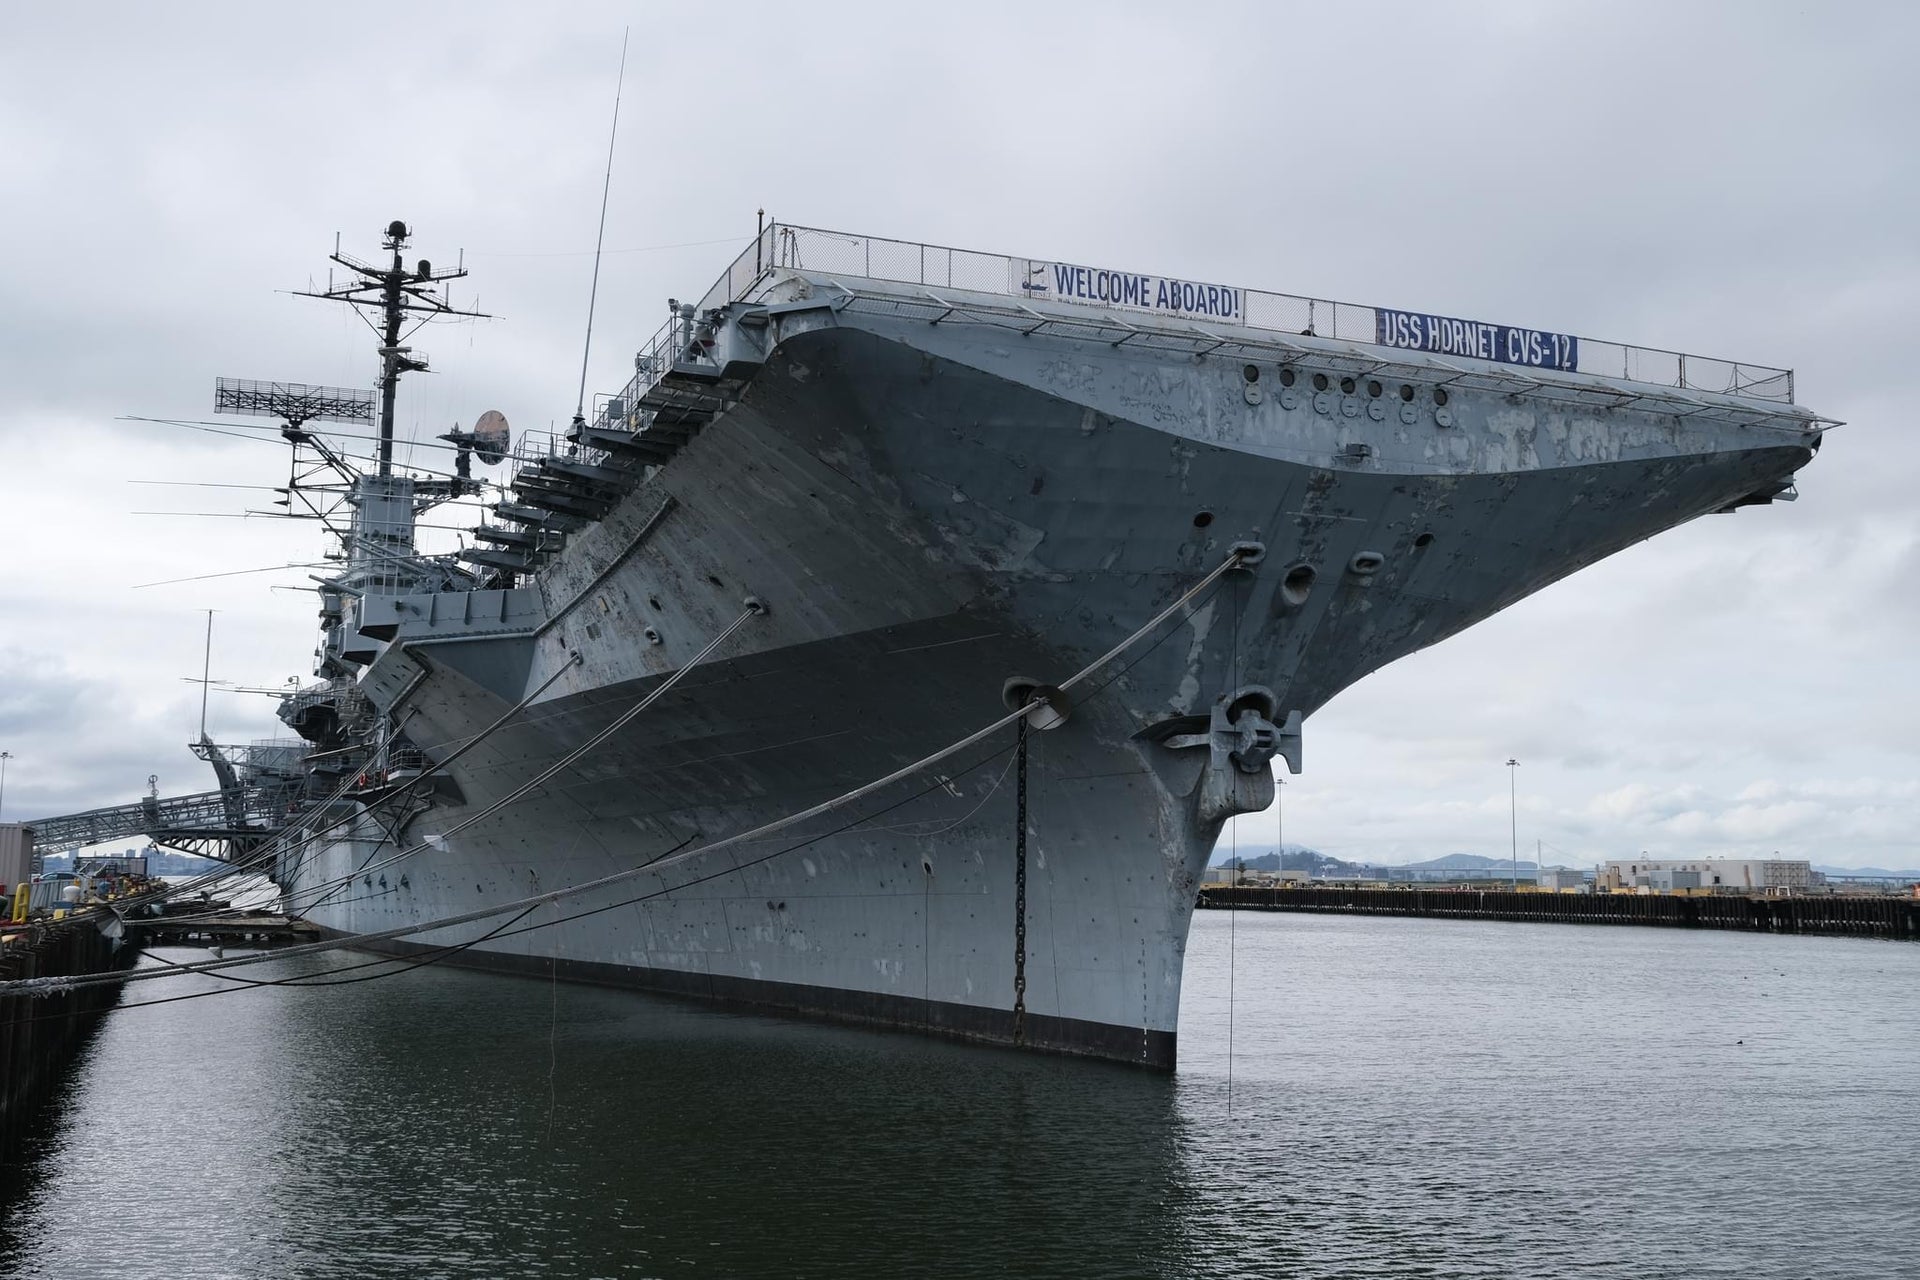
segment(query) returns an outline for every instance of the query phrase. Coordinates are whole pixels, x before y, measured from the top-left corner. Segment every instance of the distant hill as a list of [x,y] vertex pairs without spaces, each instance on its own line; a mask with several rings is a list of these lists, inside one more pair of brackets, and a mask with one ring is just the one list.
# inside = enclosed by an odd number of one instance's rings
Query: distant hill
[[1216,848],[1212,860],[1213,867],[1223,870],[1236,863],[1248,871],[1298,870],[1313,875],[1350,875],[1354,869],[1353,865],[1304,846],[1286,846],[1279,852],[1271,845],[1244,845],[1236,852],[1230,849]]
[[[1489,857],[1481,855],[1456,853],[1420,862],[1403,864],[1403,869],[1418,871],[1499,871],[1512,869],[1516,864],[1511,858]],[[1533,860],[1522,858],[1516,863],[1520,870],[1535,870],[1542,865]]]
[[[1216,847],[1208,870],[1223,875],[1237,862],[1247,871],[1272,872],[1280,870],[1303,871],[1310,876],[1343,879],[1404,878],[1422,880],[1476,879],[1498,878],[1515,872],[1513,860],[1472,854],[1456,853],[1410,864],[1367,863],[1344,860],[1304,846],[1286,845],[1283,856],[1270,845],[1242,845],[1238,850]],[[1529,879],[1540,870],[1534,860],[1520,859],[1516,871]]]

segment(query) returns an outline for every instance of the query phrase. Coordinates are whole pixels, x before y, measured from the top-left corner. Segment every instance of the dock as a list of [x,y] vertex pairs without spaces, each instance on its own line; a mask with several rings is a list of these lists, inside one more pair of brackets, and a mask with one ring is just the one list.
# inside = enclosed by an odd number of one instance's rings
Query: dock
[[1885,896],[1782,896],[1553,893],[1504,890],[1273,886],[1269,887],[1207,887],[1198,892],[1199,909],[1228,909],[1737,930],[1741,931],[1850,936],[1920,941],[1920,898]]
[[205,916],[128,917],[125,922],[128,939],[139,946],[240,946],[273,947],[321,940],[321,933],[317,927],[307,921],[271,912],[232,911]]
[[[9,1155],[61,1077],[63,1069],[86,1040],[101,1016],[119,1000],[122,983],[114,982],[76,988],[46,996],[20,995],[0,996],[0,1154]],[[0,980],[75,977],[125,970],[134,961],[136,950],[94,918],[69,919],[0,926]]]

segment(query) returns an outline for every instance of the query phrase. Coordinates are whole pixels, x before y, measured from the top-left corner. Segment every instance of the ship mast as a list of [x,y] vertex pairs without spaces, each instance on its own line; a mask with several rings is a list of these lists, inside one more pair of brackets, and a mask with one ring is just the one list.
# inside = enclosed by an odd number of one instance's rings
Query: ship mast
[[411,234],[405,222],[396,219],[388,225],[383,246],[391,255],[390,264],[384,268],[352,258],[337,247],[329,258],[353,274],[350,280],[322,291],[296,291],[299,295],[345,302],[359,309],[373,311],[379,318],[381,370],[379,381],[381,399],[378,429],[378,477],[391,476],[397,387],[402,374],[429,369],[424,354],[416,356],[404,342],[403,328],[410,313],[422,317],[416,327],[438,317],[490,318],[483,312],[453,307],[441,285],[467,275],[462,262],[454,268],[435,268],[424,258],[410,271],[402,258]]

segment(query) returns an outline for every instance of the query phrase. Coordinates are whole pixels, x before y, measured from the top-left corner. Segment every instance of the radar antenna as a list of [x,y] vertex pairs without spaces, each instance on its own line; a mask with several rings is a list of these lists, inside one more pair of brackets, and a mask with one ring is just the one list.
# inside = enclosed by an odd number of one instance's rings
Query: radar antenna
[[455,471],[456,479],[467,480],[470,476],[471,459],[476,454],[484,465],[496,465],[504,460],[511,446],[511,431],[506,417],[499,410],[489,410],[480,415],[471,431],[453,430],[443,434],[439,438],[456,445]]

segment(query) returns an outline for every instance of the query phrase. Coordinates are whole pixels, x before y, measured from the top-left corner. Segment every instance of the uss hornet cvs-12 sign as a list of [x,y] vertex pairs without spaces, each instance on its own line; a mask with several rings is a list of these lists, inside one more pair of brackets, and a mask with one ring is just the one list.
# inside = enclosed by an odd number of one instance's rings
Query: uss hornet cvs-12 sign
[[1570,335],[1380,308],[1376,308],[1376,341],[1378,345],[1562,371],[1578,371],[1578,339]]
[[1241,324],[1245,323],[1245,290],[1154,275],[1113,271],[1064,263],[1024,260],[1025,274],[1019,287],[1027,296],[1199,320]]

